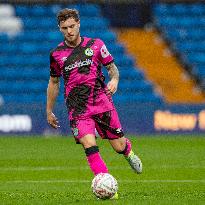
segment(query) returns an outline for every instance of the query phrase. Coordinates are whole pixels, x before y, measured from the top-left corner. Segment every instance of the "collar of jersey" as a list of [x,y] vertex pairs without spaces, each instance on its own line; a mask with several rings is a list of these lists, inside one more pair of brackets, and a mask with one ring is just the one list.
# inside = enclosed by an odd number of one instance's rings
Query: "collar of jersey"
[[81,35],[81,40],[80,44],[75,47],[71,47],[66,44],[65,39],[64,41],[64,45],[65,47],[74,49],[80,46],[81,46],[82,42],[83,44],[84,39]]

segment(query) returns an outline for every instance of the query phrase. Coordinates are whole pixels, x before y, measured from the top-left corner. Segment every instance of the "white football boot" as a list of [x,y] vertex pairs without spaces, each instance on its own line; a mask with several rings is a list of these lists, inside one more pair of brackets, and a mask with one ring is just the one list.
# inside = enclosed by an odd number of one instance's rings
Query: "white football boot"
[[136,156],[132,150],[131,150],[128,156],[124,158],[126,158],[126,159],[129,163],[131,167],[137,174],[141,174],[142,172],[142,163],[140,159],[137,155]]

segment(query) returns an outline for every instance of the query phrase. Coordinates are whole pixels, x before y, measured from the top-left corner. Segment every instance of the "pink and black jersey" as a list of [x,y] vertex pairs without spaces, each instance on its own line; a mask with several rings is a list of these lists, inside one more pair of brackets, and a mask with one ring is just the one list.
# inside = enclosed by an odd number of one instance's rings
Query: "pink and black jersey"
[[113,57],[111,56],[102,40],[98,39],[93,39],[85,37],[81,37],[81,43],[77,47],[73,48],[67,46],[65,42],[60,43],[57,48],[53,50],[50,54],[50,76],[57,77],[63,76],[64,80],[64,93],[66,104],[69,110],[69,115],[70,119],[80,118],[84,118],[111,110],[114,108],[111,96],[108,92],[106,86],[104,82],[105,79],[102,72],[102,65],[106,66],[112,62],[113,62]]

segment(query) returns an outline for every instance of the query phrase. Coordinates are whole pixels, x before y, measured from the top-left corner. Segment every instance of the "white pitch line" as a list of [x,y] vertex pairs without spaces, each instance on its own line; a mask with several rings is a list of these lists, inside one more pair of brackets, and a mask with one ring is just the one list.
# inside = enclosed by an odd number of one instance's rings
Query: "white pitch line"
[[83,167],[65,167],[61,166],[63,167],[2,167],[1,166],[0,171],[37,171],[52,170],[76,170],[83,169],[81,170],[89,169],[89,167],[84,166],[86,167],[81,166]]
[[[91,169],[87,166],[74,166],[70,167],[62,166],[56,166],[50,167],[52,166],[44,167],[41,166],[37,167],[21,166],[17,167],[0,167],[0,171],[41,171],[52,170],[56,171],[67,170],[87,170]],[[205,169],[205,166],[191,165],[193,166],[181,166],[169,165],[167,166],[154,167],[152,166],[146,166],[147,169],[160,169],[158,168],[169,169],[183,168],[192,169]],[[130,167],[128,166],[109,166],[109,169],[112,170],[121,170],[130,169]]]
[[[61,179],[63,180],[16,180],[4,181],[0,181],[1,185],[3,183],[37,183],[41,184],[58,183],[91,183],[91,181],[89,180],[67,180]],[[205,183],[205,178],[203,181],[203,179],[201,180],[117,180],[121,183]]]

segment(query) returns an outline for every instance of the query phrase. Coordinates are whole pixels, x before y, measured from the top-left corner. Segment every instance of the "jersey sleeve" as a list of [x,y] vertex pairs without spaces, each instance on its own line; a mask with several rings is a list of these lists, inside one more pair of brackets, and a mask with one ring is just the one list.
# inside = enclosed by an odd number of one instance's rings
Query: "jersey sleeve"
[[102,40],[98,39],[99,49],[100,49],[99,54],[99,58],[102,64],[105,66],[113,62],[114,60],[114,59],[110,53],[109,52],[106,46]]
[[52,51],[50,54],[50,76],[55,77],[60,77],[61,75],[61,70],[59,65],[56,61],[54,57]]

